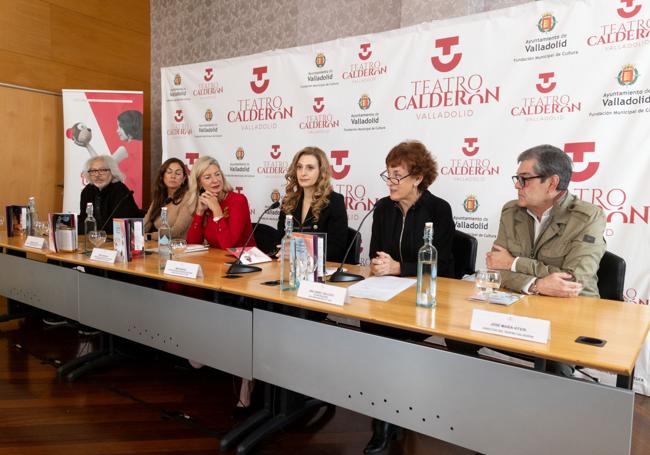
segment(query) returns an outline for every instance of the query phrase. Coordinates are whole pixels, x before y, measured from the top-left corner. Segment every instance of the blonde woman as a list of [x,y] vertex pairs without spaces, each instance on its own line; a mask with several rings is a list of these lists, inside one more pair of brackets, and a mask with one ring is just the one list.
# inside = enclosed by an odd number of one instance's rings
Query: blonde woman
[[[189,244],[201,244],[205,240],[213,247],[223,249],[242,246],[252,231],[248,201],[243,194],[236,193],[227,181],[216,159],[205,155],[195,162],[190,175],[188,203],[194,214],[186,237]],[[255,242],[252,237],[247,246],[254,246]]]
[[348,220],[343,196],[332,190],[330,165],[325,153],[317,147],[305,147],[295,155],[285,177],[287,181],[286,192],[278,222],[278,229],[283,237],[286,216],[292,216],[294,220],[294,232],[316,232],[327,233],[327,259],[331,261],[341,261],[346,249]]

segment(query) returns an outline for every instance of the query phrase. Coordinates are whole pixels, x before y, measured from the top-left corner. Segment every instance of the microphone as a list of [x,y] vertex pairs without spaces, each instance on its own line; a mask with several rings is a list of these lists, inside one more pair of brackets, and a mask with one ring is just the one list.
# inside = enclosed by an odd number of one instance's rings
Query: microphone
[[261,220],[265,214],[271,210],[275,209],[279,207],[280,203],[279,201],[272,203],[267,209],[265,209],[259,217],[254,227],[248,237],[246,241],[243,245],[239,255],[236,260],[230,266],[226,273],[226,277],[233,278],[236,274],[245,273],[249,273],[258,271],[262,271],[260,267],[249,265],[245,265],[241,263],[241,258],[245,251],[246,247],[253,236]]
[[350,282],[363,280],[365,279],[363,276],[343,271],[343,266],[350,252],[352,247],[355,243],[357,238],[360,234],[360,230],[364,223],[367,218],[375,211],[376,204],[364,217],[358,227],[347,249],[339,267],[337,269],[329,278],[328,282]]
[[99,230],[104,230],[105,227],[109,220],[111,220],[116,211],[120,206],[126,199],[134,194],[134,190],[129,190],[129,192],[122,197],[118,202]]

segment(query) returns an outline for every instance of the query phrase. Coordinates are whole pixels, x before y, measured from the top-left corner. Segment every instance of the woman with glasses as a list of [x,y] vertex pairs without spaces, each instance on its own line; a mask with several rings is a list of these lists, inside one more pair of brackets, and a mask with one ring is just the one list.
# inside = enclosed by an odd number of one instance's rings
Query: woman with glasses
[[113,218],[141,217],[141,212],[133,198],[133,193],[123,182],[124,176],[118,167],[116,162],[111,156],[101,155],[87,160],[83,169],[83,177],[89,182],[81,192],[80,203],[80,214],[78,222],[79,233],[83,233],[83,228],[86,216],[86,203],[93,203],[94,215],[97,222],[97,229],[106,231],[108,235],[113,233],[113,227],[112,222]]
[[[224,249],[243,246],[252,231],[249,206],[247,199],[243,194],[235,193],[223,174],[216,159],[208,156],[203,156],[194,163],[190,176],[188,205],[193,212],[193,217],[186,237],[188,243],[201,244],[205,241],[212,247]],[[255,241],[252,237],[247,246],[255,246]]]
[[278,229],[282,238],[285,231],[285,218],[290,215],[293,219],[293,226],[294,232],[321,232],[327,234],[327,260],[340,262],[343,258],[346,249],[348,221],[343,196],[332,190],[330,165],[325,153],[317,147],[305,147],[294,156],[286,175],[286,194],[283,200],[281,212],[278,221]]
[[167,207],[168,223],[172,232],[172,238],[184,238],[192,219],[192,212],[188,203],[189,196],[188,189],[188,174],[184,164],[179,158],[169,158],[160,167],[153,192],[152,202],[144,219],[144,227],[145,233],[157,233],[161,221],[160,215],[162,207]]
[[[374,275],[416,276],[418,251],[423,244],[424,224],[432,221],[434,229],[433,243],[438,252],[438,276],[453,277],[453,268],[452,244],[455,228],[450,205],[445,201],[429,192],[428,188],[438,175],[437,164],[423,144],[417,141],[401,142],[391,150],[386,158],[386,169],[380,176],[386,183],[389,195],[378,201],[373,216],[372,232],[369,255],[371,260],[371,270]],[[373,435],[364,450],[364,454],[372,454],[381,452],[387,448],[390,441],[396,437],[400,428],[374,418],[372,423]],[[362,321],[361,326],[364,331],[399,339],[422,340],[428,336],[420,334]]]

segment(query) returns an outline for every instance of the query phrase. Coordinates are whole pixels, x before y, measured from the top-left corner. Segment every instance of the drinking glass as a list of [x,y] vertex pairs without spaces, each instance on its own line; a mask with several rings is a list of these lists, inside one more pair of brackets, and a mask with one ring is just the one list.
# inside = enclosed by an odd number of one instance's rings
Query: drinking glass
[[499,271],[491,270],[479,270],[476,274],[476,286],[480,293],[485,299],[488,302],[491,294],[500,287],[501,283],[501,275]]
[[95,230],[88,233],[89,241],[97,248],[101,247],[106,241],[107,237],[107,233],[104,230],[98,231]]
[[174,259],[182,256],[185,252],[187,248],[187,243],[185,239],[181,238],[176,238],[171,240],[170,245],[171,253],[171,257]]

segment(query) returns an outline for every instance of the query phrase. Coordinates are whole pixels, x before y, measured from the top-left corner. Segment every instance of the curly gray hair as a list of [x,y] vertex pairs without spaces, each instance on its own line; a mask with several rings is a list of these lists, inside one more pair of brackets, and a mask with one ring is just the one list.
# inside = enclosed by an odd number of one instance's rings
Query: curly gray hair
[[106,155],[101,155],[89,158],[85,163],[83,167],[83,175],[86,180],[90,182],[90,175],[87,173],[93,163],[101,161],[106,168],[110,169],[112,176],[112,182],[116,182],[118,181],[123,182],[125,178],[124,174],[120,170],[115,159],[110,156]]

